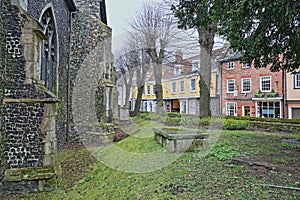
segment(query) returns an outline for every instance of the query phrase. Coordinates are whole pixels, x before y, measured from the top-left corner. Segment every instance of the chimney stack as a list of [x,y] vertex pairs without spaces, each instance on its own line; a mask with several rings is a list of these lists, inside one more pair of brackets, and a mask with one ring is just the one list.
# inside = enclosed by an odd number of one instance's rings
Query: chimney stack
[[175,62],[179,62],[183,60],[183,52],[180,50],[176,50],[175,55]]

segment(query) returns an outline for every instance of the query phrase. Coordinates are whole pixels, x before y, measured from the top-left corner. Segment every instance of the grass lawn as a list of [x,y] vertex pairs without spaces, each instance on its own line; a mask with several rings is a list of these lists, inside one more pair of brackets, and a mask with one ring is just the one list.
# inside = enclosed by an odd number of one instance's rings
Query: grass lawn
[[[282,134],[240,131],[231,131],[207,130],[207,133],[214,135],[221,133],[216,144],[207,154],[191,152],[175,155],[169,155],[154,141],[151,127],[160,126],[151,122],[139,122],[142,131],[108,147],[99,149],[93,148],[88,150],[83,147],[68,148],[58,155],[57,161],[62,167],[62,180],[58,185],[57,190],[49,192],[10,196],[8,199],[99,199],[103,200],[114,199],[229,199],[300,199],[300,191],[263,186],[260,184],[268,184],[293,187],[300,187],[300,148],[294,145],[282,143],[283,139],[300,138],[300,134]],[[231,159],[235,156],[245,156],[248,160],[266,163],[272,165],[272,169],[261,166],[241,164],[232,164]],[[150,170],[134,172],[129,170],[139,166],[143,169],[150,166]],[[127,170],[122,166],[130,166]],[[95,157],[94,158],[90,153],[91,151]],[[169,157],[173,158],[170,163]],[[159,163],[159,166],[152,163]]]

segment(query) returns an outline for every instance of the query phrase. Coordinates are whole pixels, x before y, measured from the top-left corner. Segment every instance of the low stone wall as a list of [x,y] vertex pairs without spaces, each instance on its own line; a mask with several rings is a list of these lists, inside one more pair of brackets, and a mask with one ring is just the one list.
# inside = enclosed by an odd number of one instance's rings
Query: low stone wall
[[172,131],[164,129],[158,129],[154,128],[154,135],[156,142],[166,149],[169,152],[175,153],[176,152],[197,151],[203,150],[207,148],[208,147],[208,143],[207,138],[208,138],[208,134],[200,133],[193,133],[189,132],[188,133],[186,129],[180,129],[176,131]]
[[106,126],[105,127],[101,127],[100,124],[79,124],[81,125],[77,125],[77,130],[79,134],[81,142],[85,145],[94,145],[98,146],[107,145],[113,142],[113,139],[115,135],[113,124],[106,124]]
[[2,188],[5,194],[22,193],[43,191],[47,191],[51,190],[56,187],[56,184],[58,180],[57,177],[58,172],[56,172],[54,168],[51,166],[42,166],[40,167],[24,168],[8,169],[6,170],[4,175]]
[[257,131],[274,132],[292,133],[300,133],[300,124],[283,123],[265,122],[254,121],[250,121],[250,130]]

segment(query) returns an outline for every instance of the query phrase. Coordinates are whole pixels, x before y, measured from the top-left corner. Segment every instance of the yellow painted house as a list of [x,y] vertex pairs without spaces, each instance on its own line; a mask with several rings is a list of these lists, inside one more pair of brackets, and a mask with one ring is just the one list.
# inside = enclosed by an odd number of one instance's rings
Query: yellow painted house
[[[165,65],[163,69],[163,77],[162,81],[163,91],[164,107],[166,112],[177,112],[193,114],[199,114],[199,103],[200,93],[199,82],[200,78],[199,71],[200,63],[196,56],[188,59],[182,60],[182,54],[177,53],[175,62],[170,64]],[[155,84],[154,79],[152,73],[148,73],[146,81],[144,88],[144,92],[142,98],[141,110],[144,111],[155,112],[156,110]],[[219,113],[220,100],[219,99],[219,64],[212,65],[210,95],[211,93],[211,106],[212,114],[218,115]],[[137,97],[137,87],[135,86],[133,96],[135,100]]]

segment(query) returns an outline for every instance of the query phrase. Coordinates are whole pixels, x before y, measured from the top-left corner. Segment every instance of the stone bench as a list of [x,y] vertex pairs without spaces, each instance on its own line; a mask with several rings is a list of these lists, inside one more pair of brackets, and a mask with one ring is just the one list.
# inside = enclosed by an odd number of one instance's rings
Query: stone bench
[[205,150],[208,146],[208,134],[206,134],[196,131],[195,132],[190,129],[179,128],[177,129],[172,128],[172,129],[165,128],[161,129],[154,128],[154,133],[155,141],[163,147],[169,152],[173,152],[171,153],[177,152],[196,151]]

